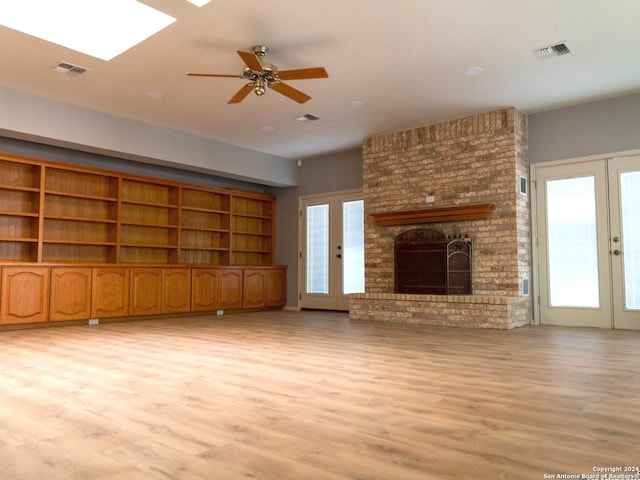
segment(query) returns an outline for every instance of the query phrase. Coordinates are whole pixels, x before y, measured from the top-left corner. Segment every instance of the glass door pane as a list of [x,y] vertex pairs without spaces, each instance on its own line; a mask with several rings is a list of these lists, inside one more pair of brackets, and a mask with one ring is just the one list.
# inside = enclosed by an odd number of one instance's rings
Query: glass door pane
[[548,252],[549,298],[551,307],[565,307],[598,308],[600,296],[599,287],[598,252],[596,212],[595,177],[582,177],[547,181],[546,185]]
[[364,292],[364,200],[358,200],[356,201],[348,201],[343,203],[343,251],[342,255],[343,259],[343,294],[356,293]]
[[624,303],[627,310],[640,310],[640,171],[620,173],[620,187],[622,231],[622,239],[624,290]]
[[307,206],[307,227],[306,236],[307,240],[306,249],[307,254],[306,271],[306,293],[329,294],[329,204]]

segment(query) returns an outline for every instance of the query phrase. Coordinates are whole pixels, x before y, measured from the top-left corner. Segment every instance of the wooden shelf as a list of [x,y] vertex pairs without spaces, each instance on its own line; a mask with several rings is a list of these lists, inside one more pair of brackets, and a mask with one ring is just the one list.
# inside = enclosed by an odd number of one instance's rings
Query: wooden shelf
[[448,222],[462,221],[483,220],[489,217],[495,205],[487,203],[442,207],[415,210],[388,212],[373,214],[371,215],[379,226],[390,226]]

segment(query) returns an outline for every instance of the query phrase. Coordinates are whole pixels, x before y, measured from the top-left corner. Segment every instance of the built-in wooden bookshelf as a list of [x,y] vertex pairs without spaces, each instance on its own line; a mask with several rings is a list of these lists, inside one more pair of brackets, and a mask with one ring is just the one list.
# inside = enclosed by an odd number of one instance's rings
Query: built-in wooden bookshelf
[[117,228],[119,179],[115,176],[44,166],[44,204],[42,242],[42,262],[63,262],[71,260],[82,262],[117,262]]
[[0,159],[0,258],[20,262],[33,262],[38,260],[38,248],[40,208],[41,172],[40,165],[27,164]]
[[273,234],[272,230],[273,222],[273,202],[263,198],[233,196],[232,201],[232,244],[231,248],[232,258],[232,264],[239,265],[268,265],[273,263]]
[[274,198],[268,195],[238,190],[209,188],[167,181],[8,155],[0,155],[0,262],[143,264],[239,266],[268,266],[274,263]]
[[179,186],[135,180],[124,178],[122,182],[121,199],[120,261],[126,263],[166,263],[171,264],[178,263],[179,231]]
[[194,188],[182,187],[181,216],[181,263],[229,265],[230,261],[229,249],[230,245],[230,208],[231,194],[204,190]]
[[246,308],[278,308],[286,302],[286,267],[274,266],[275,203],[271,195],[233,189],[211,188],[0,153],[0,315],[0,325],[66,321],[99,318],[209,311]]

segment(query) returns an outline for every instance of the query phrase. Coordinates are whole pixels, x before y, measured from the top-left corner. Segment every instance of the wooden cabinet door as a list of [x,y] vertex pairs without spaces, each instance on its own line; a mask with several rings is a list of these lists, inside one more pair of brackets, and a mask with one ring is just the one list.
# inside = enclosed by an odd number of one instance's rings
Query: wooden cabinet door
[[150,315],[162,313],[162,268],[131,268],[131,292],[130,315]]
[[51,269],[50,321],[59,321],[89,319],[91,315],[91,295],[92,273],[91,268],[87,267],[61,268],[56,267]]
[[262,308],[266,306],[266,271],[259,269],[245,269],[244,274],[243,301],[243,308]]
[[286,305],[286,270],[283,268],[276,268],[266,270],[266,307],[280,307]]
[[238,309],[243,307],[243,273],[242,269],[220,269],[219,290],[219,309]]
[[187,268],[177,268],[173,269],[163,269],[163,313],[181,313],[190,311],[191,303],[191,271]]
[[121,317],[129,315],[130,283],[130,269],[123,267],[106,267],[104,268],[94,268],[92,282],[92,301],[91,318],[99,318]]
[[22,267],[2,268],[0,307],[0,324],[20,324],[44,322],[48,322],[49,304],[49,269],[45,267],[30,268]]
[[195,312],[204,311],[214,311],[219,308],[220,272],[216,269],[204,269],[194,268],[192,272],[191,311]]

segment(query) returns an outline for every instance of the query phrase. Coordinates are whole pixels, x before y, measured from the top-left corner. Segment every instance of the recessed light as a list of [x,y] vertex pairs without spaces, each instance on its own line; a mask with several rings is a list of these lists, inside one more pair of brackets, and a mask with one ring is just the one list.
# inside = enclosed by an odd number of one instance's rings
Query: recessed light
[[0,25],[10,28],[88,55],[108,61],[158,32],[174,22],[176,19],[140,2],[131,0],[61,0],[5,0],[0,3]]
[[148,97],[155,99],[159,99],[163,98],[163,94],[159,92],[155,91],[148,91],[147,94]]
[[479,74],[483,71],[482,67],[477,66],[474,66],[470,67],[465,70],[465,74],[469,76],[474,76]]
[[360,101],[352,101],[348,103],[348,106],[351,108],[358,108],[362,107],[363,103]]
[[260,127],[260,130],[267,132],[271,132],[275,130],[276,129],[272,126],[265,125]]

